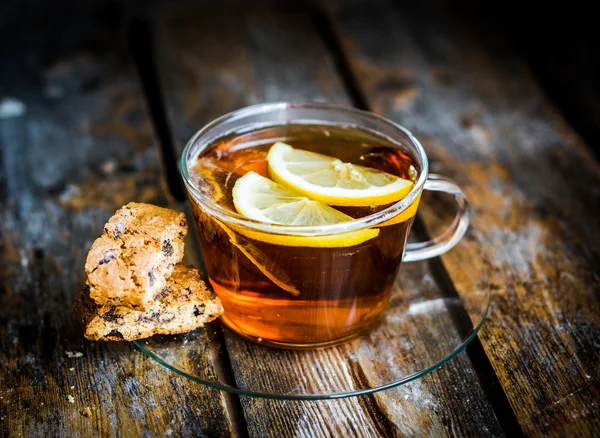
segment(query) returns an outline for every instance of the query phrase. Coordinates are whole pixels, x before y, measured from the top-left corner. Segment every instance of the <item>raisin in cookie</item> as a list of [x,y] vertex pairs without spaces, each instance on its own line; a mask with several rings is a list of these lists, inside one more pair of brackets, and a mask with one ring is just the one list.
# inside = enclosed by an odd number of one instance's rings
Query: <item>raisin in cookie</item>
[[85,328],[84,334],[87,339],[94,340],[129,341],[149,337],[156,334],[175,334],[187,332],[202,326],[218,317],[223,311],[222,305],[219,299],[212,291],[208,290],[196,269],[177,265],[172,276],[168,280],[167,284],[156,296],[153,304],[145,311],[133,310],[124,306],[98,305],[90,298],[88,286],[81,292],[75,303],[75,309],[82,321]]
[[129,203],[117,211],[105,226],[103,234],[93,244],[88,254],[85,266],[91,298],[99,305],[124,306],[139,310],[147,310],[152,303],[153,297],[165,287],[166,281],[173,271],[174,266],[182,260],[184,249],[184,238],[187,233],[187,227],[184,214],[168,209],[141,203]]

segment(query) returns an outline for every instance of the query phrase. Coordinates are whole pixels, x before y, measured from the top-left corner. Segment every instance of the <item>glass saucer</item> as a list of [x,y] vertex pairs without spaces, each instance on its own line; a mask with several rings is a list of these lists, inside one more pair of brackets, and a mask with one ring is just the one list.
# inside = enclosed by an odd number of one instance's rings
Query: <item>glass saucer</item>
[[359,337],[340,345],[310,350],[284,350],[252,343],[215,324],[182,335],[158,336],[133,342],[139,349],[165,367],[198,383],[236,394],[275,399],[296,400],[332,399],[367,394],[405,384],[437,369],[459,354],[476,335],[486,318],[489,306],[489,289],[460,292],[460,296],[448,296],[435,285],[427,262],[403,264],[389,306],[376,326]]

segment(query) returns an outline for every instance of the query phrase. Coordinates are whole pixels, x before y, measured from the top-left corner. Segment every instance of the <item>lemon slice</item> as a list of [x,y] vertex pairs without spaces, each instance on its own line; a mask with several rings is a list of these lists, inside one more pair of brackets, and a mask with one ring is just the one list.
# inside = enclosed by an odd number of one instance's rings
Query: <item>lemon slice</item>
[[380,226],[387,226],[397,224],[408,220],[415,216],[420,202],[421,194],[419,194],[413,203],[408,207],[404,211],[393,218],[378,225]]
[[[309,199],[300,193],[279,184],[254,172],[249,172],[236,181],[232,192],[234,205],[237,211],[248,218],[268,223],[298,226],[314,226],[336,224],[353,220],[353,218],[321,202]],[[274,244],[288,246],[323,247],[345,247],[359,244],[375,237],[379,234],[379,229],[365,229],[339,234],[320,236],[296,236],[264,233],[236,227],[236,231],[252,239]]]
[[413,186],[413,182],[379,170],[344,162],[335,158],[295,148],[282,142],[277,142],[270,149],[267,157],[270,175],[275,181],[292,189],[310,198],[330,205],[343,206],[374,206],[388,204],[398,201],[408,194]]

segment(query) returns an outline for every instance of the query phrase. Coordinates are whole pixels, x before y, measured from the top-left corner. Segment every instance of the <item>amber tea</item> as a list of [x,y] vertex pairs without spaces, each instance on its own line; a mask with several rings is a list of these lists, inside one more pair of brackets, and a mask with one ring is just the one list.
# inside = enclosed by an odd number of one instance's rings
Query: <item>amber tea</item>
[[[194,198],[190,196],[210,283],[224,305],[223,322],[233,330],[250,339],[268,344],[293,347],[321,345],[350,338],[373,324],[387,303],[402,257],[405,244],[413,220],[412,216],[377,226],[376,235],[363,241],[341,241],[337,237],[328,243],[320,244],[313,236],[309,246],[304,246],[303,237],[291,239],[266,233],[244,232],[243,228],[224,223],[205,211]],[[217,205],[232,212],[236,211],[233,192],[237,182],[251,171],[266,178],[272,178],[267,161],[267,153],[276,142],[283,142],[298,149],[333,157],[341,161],[379,170],[411,181],[415,180],[420,170],[412,157],[390,143],[388,139],[355,127],[329,125],[285,124],[238,133],[217,139],[198,156],[196,162],[187,164],[192,182]],[[335,210],[355,218],[371,215],[390,204],[374,206],[334,206]]]

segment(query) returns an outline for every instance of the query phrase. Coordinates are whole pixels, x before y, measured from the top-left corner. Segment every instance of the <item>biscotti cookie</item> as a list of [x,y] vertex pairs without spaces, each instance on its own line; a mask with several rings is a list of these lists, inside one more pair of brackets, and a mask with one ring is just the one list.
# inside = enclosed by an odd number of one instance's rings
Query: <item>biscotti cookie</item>
[[156,296],[152,305],[145,311],[137,311],[126,307],[105,305],[100,307],[89,297],[89,291],[87,287],[81,292],[75,303],[75,309],[83,322],[85,337],[91,340],[129,341],[149,337],[156,334],[175,334],[187,332],[202,326],[218,317],[224,311],[219,298],[211,291],[207,289],[205,284],[201,279],[197,270],[181,265],[177,265],[167,284]]
[[182,260],[184,248],[184,238],[187,233],[187,227],[184,214],[168,209],[141,203],[129,203],[117,211],[105,226],[103,234],[93,244],[88,254],[85,266],[91,298],[99,305],[107,305],[124,306],[139,310],[148,310],[154,296],[165,287],[166,281],[173,271],[174,266]]

